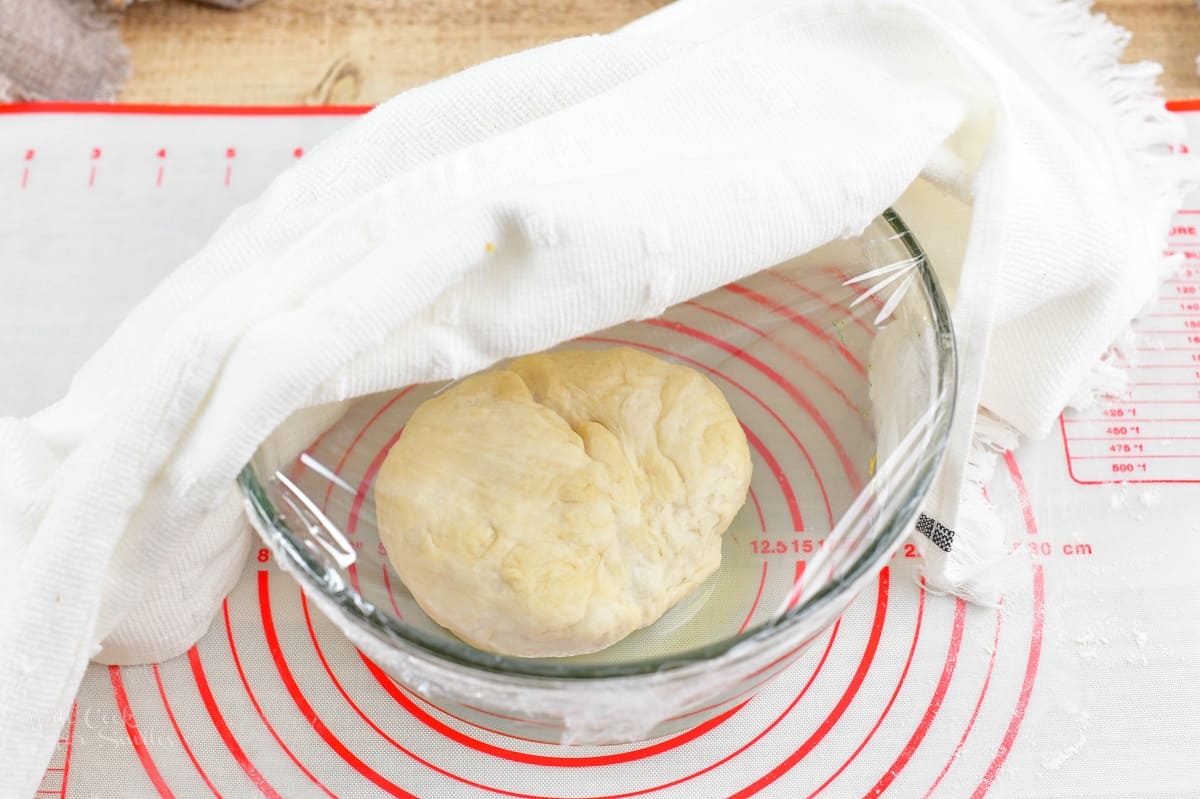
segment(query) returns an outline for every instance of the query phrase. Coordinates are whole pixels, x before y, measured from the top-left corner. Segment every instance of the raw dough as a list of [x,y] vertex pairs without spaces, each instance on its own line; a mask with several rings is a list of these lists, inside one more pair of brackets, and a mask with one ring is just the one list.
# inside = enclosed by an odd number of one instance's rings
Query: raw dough
[[746,498],[752,465],[745,435],[719,388],[698,372],[625,347],[605,350],[565,351],[523,357],[503,368],[471,376],[418,406],[383,464],[374,488],[380,537],[399,576],[428,615],[478,649],[524,657],[564,656],[596,651],[653,622],[717,569],[721,559],[721,536]]

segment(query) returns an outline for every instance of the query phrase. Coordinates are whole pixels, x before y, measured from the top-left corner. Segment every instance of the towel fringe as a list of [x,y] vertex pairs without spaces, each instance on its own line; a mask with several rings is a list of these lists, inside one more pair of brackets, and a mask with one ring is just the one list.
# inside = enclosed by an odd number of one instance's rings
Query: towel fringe
[[1187,190],[1171,148],[1185,141],[1181,122],[1166,106],[1158,80],[1163,70],[1160,64],[1153,62],[1120,63],[1121,58],[1133,35],[1101,13],[1093,13],[1093,0],[1022,0],[1020,12],[1033,23],[1030,29],[1045,35],[1051,52],[1085,84],[1094,88],[1105,97],[1114,113],[1115,132],[1134,165],[1139,182],[1161,203],[1165,214],[1173,214]]
[[[1181,122],[1167,109],[1157,80],[1163,68],[1152,62],[1122,64],[1119,60],[1133,35],[1101,14],[1092,13],[1092,0],[1018,0],[1033,36],[1045,36],[1043,52],[1054,54],[1066,71],[1102,94],[1112,113],[1113,133],[1129,157],[1132,177],[1148,206],[1147,211],[1163,219],[1162,231],[1147,229],[1146,251],[1163,250],[1169,220],[1181,203],[1190,181],[1181,176],[1174,146],[1185,139]],[[928,552],[923,580],[932,591],[950,593],[979,604],[994,605],[1002,594],[1005,570],[997,568],[1012,550],[1004,527],[989,500],[985,489],[994,476],[998,456],[1019,446],[1020,433],[1001,418],[980,407],[968,455],[953,548],[946,554]],[[1070,407],[1085,408],[1117,394],[1127,385],[1126,366],[1134,353],[1132,327],[1127,327],[1098,359],[1069,402]],[[1177,266],[1177,258],[1165,257],[1158,274],[1145,282],[1147,304],[1152,301],[1155,288]]]
[[1127,365],[1135,355],[1133,327],[1127,327],[1092,366],[1081,384],[1070,398],[1067,407],[1078,412],[1084,412],[1094,409],[1102,402],[1119,396],[1128,385],[1128,372]]
[[[1083,85],[1093,87],[1105,98],[1112,113],[1113,133],[1130,159],[1132,178],[1148,205],[1147,210],[1163,220],[1162,231],[1147,229],[1146,252],[1163,249],[1170,219],[1193,182],[1182,176],[1174,146],[1184,141],[1181,121],[1167,109],[1157,81],[1163,68],[1154,62],[1123,64],[1119,61],[1133,35],[1093,9],[1092,0],[1017,0],[1019,12],[1029,20],[1031,34],[1045,36],[1043,51],[1054,55],[1068,73],[1074,73]],[[928,587],[986,605],[995,605],[1003,589],[1003,569],[996,568],[1011,550],[1004,527],[987,497],[986,488],[994,474],[998,455],[1018,447],[1019,432],[1002,419],[980,407],[969,453],[952,551],[927,562],[924,577]],[[1070,407],[1086,407],[1118,393],[1127,385],[1126,366],[1133,354],[1133,331],[1129,326],[1099,358],[1070,401]],[[1177,266],[1177,258],[1166,256],[1158,274],[1145,282],[1148,303],[1159,283]]]
[[[1180,206],[1186,193],[1200,184],[1195,175],[1181,171],[1174,148],[1186,138],[1180,120],[1166,107],[1158,81],[1163,67],[1155,62],[1122,63],[1118,62],[1133,35],[1100,13],[1093,13],[1093,0],[1025,0],[1024,14],[1055,38],[1058,56],[1086,82],[1105,94],[1114,113],[1115,130],[1133,165],[1134,176],[1156,204],[1164,223],[1162,231],[1149,231],[1161,245],[1165,242],[1168,220]],[[1134,361],[1133,327],[1127,325],[1095,363],[1068,403],[1069,408],[1084,411],[1123,392],[1128,382],[1126,365]],[[1154,301],[1154,289],[1177,270],[1182,256],[1164,254],[1155,280],[1149,281],[1145,305],[1135,318],[1147,312]]]

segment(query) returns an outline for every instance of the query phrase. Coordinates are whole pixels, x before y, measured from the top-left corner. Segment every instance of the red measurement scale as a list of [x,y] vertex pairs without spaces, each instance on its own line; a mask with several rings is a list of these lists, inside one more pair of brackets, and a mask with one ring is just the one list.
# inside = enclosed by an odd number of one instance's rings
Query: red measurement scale
[[[308,604],[265,549],[254,548],[244,575],[206,636],[184,656],[153,666],[88,669],[71,717],[46,721],[62,738],[39,797],[538,797],[931,797],[1194,796],[1200,780],[1194,748],[1195,711],[1200,705],[1200,586],[1190,564],[1200,561],[1197,489],[1183,483],[1132,487],[1115,483],[1200,480],[1200,365],[1192,366],[1200,273],[1185,264],[1151,316],[1139,321],[1139,351],[1130,391],[1091,417],[1065,417],[1062,434],[1003,458],[989,492],[1014,538],[998,610],[926,594],[917,582],[915,550],[904,547],[863,595],[793,668],[716,722],[657,741],[603,748],[562,748],[510,738],[448,715],[390,680]],[[155,281],[201,246],[223,218],[363,109],[190,108],[0,107],[0,358],[9,379],[0,384],[0,413],[30,413],[62,394],[73,371]],[[820,530],[767,538],[753,529],[743,541],[746,557],[801,563],[824,545]],[[1184,213],[1177,223],[1172,248],[1200,253],[1200,214]],[[819,519],[821,507],[797,509]]]
[[1085,412],[1064,414],[1059,423],[1071,476],[1083,484],[1200,482],[1200,197],[1191,198],[1189,207],[1180,210],[1170,231],[1167,253],[1181,259],[1181,267],[1161,286],[1155,305],[1134,324],[1134,346],[1125,363],[1130,378],[1125,391]]

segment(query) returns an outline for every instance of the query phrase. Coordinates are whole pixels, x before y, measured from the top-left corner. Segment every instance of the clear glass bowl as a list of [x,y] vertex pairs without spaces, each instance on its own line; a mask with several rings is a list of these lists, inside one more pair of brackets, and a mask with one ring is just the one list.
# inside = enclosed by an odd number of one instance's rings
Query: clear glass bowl
[[908,531],[941,457],[953,410],[956,364],[950,319],[943,296],[918,244],[899,218],[889,210],[857,237],[840,241],[665,311],[662,317],[625,324],[561,345],[572,348],[632,346],[702,371],[722,389],[748,435],[755,469],[748,500],[723,537],[723,564],[711,578],[654,624],[597,653],[567,658],[527,659],[501,656],[472,648],[426,617],[389,564],[375,527],[372,484],[384,457],[415,406],[445,385],[422,385],[360,398],[294,461],[274,470],[261,452],[240,475],[252,523],[284,568],[296,577],[312,601],[342,629],[372,663],[446,715],[503,734],[552,743],[619,743],[664,735],[708,721],[738,705],[794,661],[839,615],[888,560]]

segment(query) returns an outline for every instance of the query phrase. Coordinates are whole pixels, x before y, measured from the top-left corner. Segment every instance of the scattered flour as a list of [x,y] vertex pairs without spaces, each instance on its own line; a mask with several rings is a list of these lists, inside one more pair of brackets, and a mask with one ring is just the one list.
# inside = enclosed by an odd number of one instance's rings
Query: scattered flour
[[1094,631],[1089,629],[1085,634],[1073,639],[1076,653],[1080,660],[1085,661],[1095,661],[1099,655],[1102,648],[1108,645],[1109,639],[1101,635],[1097,635]]
[[1084,646],[1095,646],[1099,645],[1104,646],[1108,645],[1109,641],[1106,637],[1097,635],[1094,631],[1090,630],[1082,636],[1073,639],[1076,644]]
[[1126,482],[1120,482],[1109,496],[1109,504],[1111,510],[1116,511],[1126,507],[1129,498],[1128,485]]
[[1125,659],[1126,663],[1133,666],[1142,665],[1148,665],[1148,659],[1144,653],[1132,651],[1126,654]]
[[1067,761],[1082,751],[1087,742],[1086,731],[1090,721],[1090,715],[1085,711],[1075,716],[1078,727],[1076,740],[1060,752],[1041,761],[1041,766],[1047,770],[1058,770]]
[[1148,638],[1147,633],[1134,627],[1131,631],[1132,638],[1137,648],[1128,652],[1125,657],[1126,664],[1134,665],[1148,665],[1148,658],[1145,649]]

